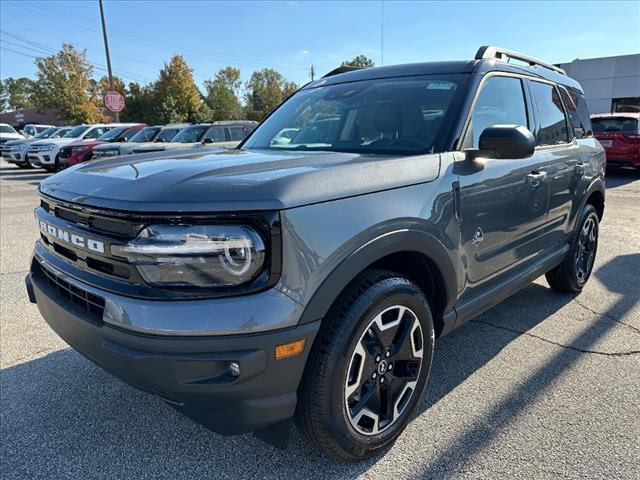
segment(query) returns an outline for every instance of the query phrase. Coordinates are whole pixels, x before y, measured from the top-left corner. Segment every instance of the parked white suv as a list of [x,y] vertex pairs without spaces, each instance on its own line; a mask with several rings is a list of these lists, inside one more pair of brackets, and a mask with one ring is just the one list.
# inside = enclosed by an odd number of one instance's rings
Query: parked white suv
[[22,130],[22,134],[23,134],[25,138],[31,138],[36,137],[40,133],[50,128],[54,127],[54,125],[36,124],[26,124]]
[[15,140],[7,142],[4,147],[4,157],[7,161],[16,165],[21,168],[31,168],[32,165],[28,162],[28,151],[31,145],[36,142],[47,139],[52,139],[61,138],[70,131],[73,127],[52,127],[38,133],[32,138],[21,140]]
[[32,143],[28,151],[28,161],[34,166],[43,168],[49,171],[56,171],[60,168],[59,155],[61,148],[72,143],[82,140],[95,139],[111,129],[122,125],[120,124],[112,123],[110,124],[79,125],[72,128],[63,138],[42,140]]
[[18,133],[14,128],[7,124],[0,123],[0,156],[3,157],[5,156],[4,148],[4,144],[9,141],[14,140],[20,140],[24,139],[24,136]]

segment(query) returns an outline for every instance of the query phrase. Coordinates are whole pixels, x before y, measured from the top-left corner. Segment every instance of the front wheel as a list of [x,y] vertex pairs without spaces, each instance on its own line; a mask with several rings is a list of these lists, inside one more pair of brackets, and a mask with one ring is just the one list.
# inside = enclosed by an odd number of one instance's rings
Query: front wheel
[[359,279],[341,298],[325,320],[325,324],[311,354],[300,389],[298,415],[298,421],[307,437],[324,453],[343,460],[359,460],[376,454],[392,444],[407,425],[421,398],[429,373],[433,353],[434,331],[432,315],[425,294],[408,279],[389,272],[371,271]]
[[599,229],[599,218],[596,210],[593,205],[587,204],[584,208],[573,237],[570,250],[561,264],[546,273],[546,278],[550,286],[555,290],[560,292],[579,293],[586,283],[592,272],[597,252]]

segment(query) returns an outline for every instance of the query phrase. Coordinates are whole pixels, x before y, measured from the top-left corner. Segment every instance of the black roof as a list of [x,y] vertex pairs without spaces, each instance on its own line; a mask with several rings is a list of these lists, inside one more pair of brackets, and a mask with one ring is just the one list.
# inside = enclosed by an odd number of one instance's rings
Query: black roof
[[486,59],[478,60],[435,62],[416,63],[369,68],[365,68],[332,75],[309,83],[302,88],[309,88],[355,81],[399,77],[403,77],[438,74],[478,73],[482,74],[493,71],[498,71],[525,74],[549,80],[572,88],[582,92],[582,88],[577,81],[556,71],[537,65],[530,66],[514,64],[499,60]]

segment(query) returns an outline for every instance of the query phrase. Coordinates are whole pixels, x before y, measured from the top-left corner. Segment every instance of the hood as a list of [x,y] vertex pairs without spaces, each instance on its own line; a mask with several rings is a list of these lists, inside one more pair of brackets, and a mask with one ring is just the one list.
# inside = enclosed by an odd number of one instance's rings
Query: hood
[[26,138],[22,135],[17,133],[0,133],[0,139],[7,140],[21,140]]
[[95,146],[105,144],[106,142],[101,141],[94,139],[81,139],[83,140],[78,140],[73,142],[68,145],[72,147],[79,146]]
[[100,142],[94,149],[105,150],[103,149],[112,150],[116,150],[124,148],[133,148],[150,143],[151,142],[142,142],[138,143],[128,142]]
[[33,143],[35,145],[49,144],[60,145],[65,145],[77,142],[80,140],[76,138],[56,138],[54,139],[45,139],[39,140]]
[[58,199],[83,205],[124,211],[149,212],[210,212],[276,210],[294,207],[431,181],[438,177],[440,163],[438,154],[398,157],[326,152],[300,152],[227,150],[219,152],[202,152],[158,157],[152,154],[123,158],[115,157],[77,165],[40,182],[40,192]]
[[8,147],[9,146],[16,146],[28,144],[33,142],[35,140],[33,139],[17,139],[15,140],[11,140],[7,141],[4,145]]

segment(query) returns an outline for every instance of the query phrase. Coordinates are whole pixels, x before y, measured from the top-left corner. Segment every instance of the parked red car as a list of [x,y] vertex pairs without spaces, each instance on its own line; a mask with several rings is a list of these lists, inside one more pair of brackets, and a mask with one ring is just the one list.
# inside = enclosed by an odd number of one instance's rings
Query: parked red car
[[632,167],[640,174],[640,113],[613,113],[611,114],[603,114],[593,115],[591,118],[594,135],[599,141],[605,149],[607,166]]
[[82,140],[68,145],[60,149],[59,157],[60,165],[65,166],[70,166],[90,160],[92,158],[93,148],[98,145],[111,142],[126,142],[141,129],[147,126],[146,124],[113,124],[111,129],[99,137],[95,139]]

